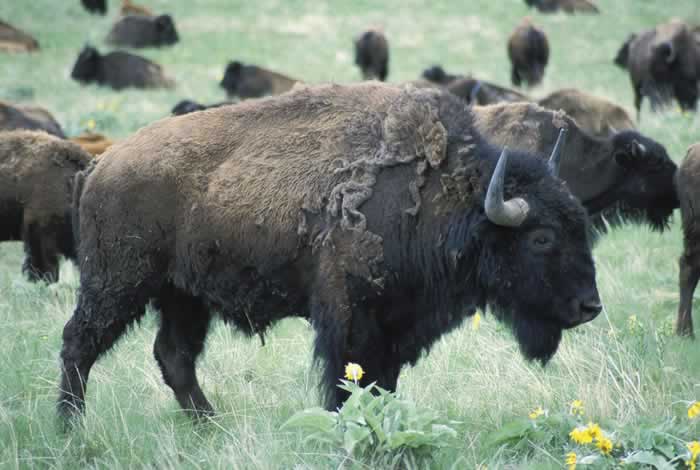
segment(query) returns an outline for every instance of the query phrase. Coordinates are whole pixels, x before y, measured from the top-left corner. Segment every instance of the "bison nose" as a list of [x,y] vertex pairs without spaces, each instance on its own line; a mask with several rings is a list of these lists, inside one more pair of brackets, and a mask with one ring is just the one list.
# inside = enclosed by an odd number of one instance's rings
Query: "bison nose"
[[600,300],[596,297],[583,300],[580,304],[579,308],[580,316],[580,320],[579,324],[585,323],[592,320],[602,311],[602,306]]

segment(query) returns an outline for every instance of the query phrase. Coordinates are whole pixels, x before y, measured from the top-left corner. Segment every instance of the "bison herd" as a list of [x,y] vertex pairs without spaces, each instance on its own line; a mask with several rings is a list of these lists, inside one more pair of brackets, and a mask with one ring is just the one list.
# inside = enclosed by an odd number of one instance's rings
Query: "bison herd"
[[[477,311],[488,308],[511,329],[525,357],[546,363],[556,351],[564,331],[594,319],[601,310],[592,255],[593,240],[614,223],[644,223],[661,232],[668,226],[675,208],[681,208],[685,248],[680,260],[680,304],[676,332],[692,337],[692,296],[700,275],[700,212],[700,143],[693,146],[679,169],[661,144],[640,133],[623,107],[577,89],[562,89],[536,101],[521,92],[463,74],[451,74],[435,64],[409,84],[384,84],[389,72],[389,41],[381,30],[373,27],[354,38],[355,63],[367,83],[311,85],[257,65],[231,60],[220,83],[228,100],[206,106],[187,99],[175,105],[171,117],[157,121],[116,144],[104,136],[86,135],[67,140],[59,124],[43,109],[0,101],[0,240],[22,240],[26,254],[22,270],[32,280],[57,281],[59,257],[72,260],[81,271],[77,305],[63,332],[59,413],[66,419],[81,412],[91,366],[143,315],[150,301],[161,316],[153,351],[165,381],[182,407],[198,417],[214,412],[198,383],[195,367],[215,315],[249,335],[260,335],[280,318],[298,316],[308,319],[316,331],[314,354],[323,363],[322,388],[326,406],[334,410],[347,396],[336,385],[345,362],[358,362],[366,369],[365,380],[393,391],[402,366],[415,363],[437,339]],[[695,109],[700,71],[700,41],[693,26],[676,20],[628,37],[614,62],[630,71],[638,114],[643,96],[648,96],[654,110],[674,98],[686,109]],[[158,64],[121,49],[104,54],[86,44],[70,73],[73,80],[121,89],[177,86]],[[118,47],[171,47],[180,41],[174,19],[126,1],[105,42]],[[527,18],[516,27],[507,44],[513,86],[535,87],[543,80],[551,47],[544,31]],[[25,33],[0,21],[0,51],[37,51],[40,45]],[[525,0],[541,11],[600,13],[589,0]],[[106,14],[106,0],[81,0],[87,11]]]

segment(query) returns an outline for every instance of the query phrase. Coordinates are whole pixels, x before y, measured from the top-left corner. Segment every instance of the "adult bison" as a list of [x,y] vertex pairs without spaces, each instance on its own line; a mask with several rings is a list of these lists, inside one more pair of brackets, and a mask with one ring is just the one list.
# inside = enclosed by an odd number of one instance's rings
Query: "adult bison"
[[37,106],[14,104],[0,100],[0,132],[22,129],[29,130],[41,130],[61,138],[65,138],[65,135],[61,127],[52,115],[45,109]]
[[111,87],[116,90],[121,90],[128,87],[145,88],[174,88],[174,81],[165,75],[160,65],[140,56],[121,51],[115,51],[101,56],[98,50],[90,46],[85,46],[75,63],[71,75],[73,79],[83,84],[95,82],[99,85]]
[[541,106],[553,110],[562,110],[569,116],[573,118],[584,131],[595,137],[607,138],[620,131],[637,129],[634,122],[625,109],[608,100],[576,89],[571,88],[558,90],[536,102]]
[[537,8],[539,12],[548,13],[562,11],[571,14],[580,12],[581,13],[599,13],[599,9],[592,0],[525,0],[525,2],[528,6]]
[[456,75],[447,73],[442,66],[438,65],[434,65],[426,69],[422,72],[422,78],[428,81],[441,85],[446,85],[454,81],[459,79],[464,78],[464,75]]
[[23,240],[26,255],[22,270],[32,280],[42,279],[52,282],[59,278],[59,255],[75,259],[75,248],[71,222],[71,200],[73,177],[87,166],[92,159],[76,145],[43,132],[21,130],[0,133],[0,241]]
[[635,131],[621,131],[608,138],[595,138],[581,130],[575,121],[561,112],[555,112],[530,103],[513,103],[474,108],[475,126],[486,138],[495,143],[542,155],[553,145],[561,128],[569,129],[566,156],[561,165],[560,175],[572,192],[582,203],[599,227],[604,229],[603,216],[610,222],[626,221],[647,222],[653,229],[661,231],[666,227],[674,209],[680,207],[673,183],[677,167],[669,157],[663,146]]
[[509,38],[507,49],[511,65],[511,81],[513,85],[519,87],[525,82],[529,88],[541,83],[549,58],[549,44],[545,32],[531,23],[530,18],[525,18],[515,29]]
[[373,81],[351,86],[302,87],[279,97],[252,101],[162,120],[147,127],[108,150],[87,177],[79,201],[81,283],[76,310],[64,329],[59,412],[68,416],[83,408],[84,391],[91,366],[143,313],[150,298],[160,312],[161,324],[153,350],[165,379],[182,407],[198,414],[212,412],[195,376],[195,362],[203,347],[211,318],[215,313],[248,334],[261,334],[282,317],[300,315],[309,318],[316,330],[315,355],[326,364],[322,382],[328,408],[337,408],[346,395],[336,386],[347,361],[361,363],[366,372],[364,380],[393,391],[402,366],[414,363],[441,335],[460,325],[464,318],[487,306],[512,327],[525,357],[547,361],[557,350],[563,331],[593,319],[601,310],[583,208],[539,156],[492,147],[474,129],[470,111],[458,98],[440,90],[391,87]]
[[122,17],[116,21],[106,39],[107,43],[113,45],[137,48],[170,46],[175,44],[180,40],[173,20],[171,16],[166,14],[157,16],[131,15]]
[[298,81],[286,76],[255,65],[245,65],[238,61],[232,61],[227,65],[224,76],[219,85],[226,90],[227,96],[231,98],[237,96],[242,99],[253,98],[258,98],[267,95],[276,95],[291,90]]
[[677,19],[648,30],[630,36],[618,52],[614,61],[620,68],[628,69],[635,96],[635,106],[639,117],[644,96],[649,98],[653,111],[666,105],[675,98],[683,110],[697,110],[698,86],[700,82],[700,45],[692,29],[684,22]]
[[385,82],[388,75],[389,49],[388,41],[382,31],[375,30],[368,30],[355,39],[355,63],[360,69],[365,80],[377,79]]

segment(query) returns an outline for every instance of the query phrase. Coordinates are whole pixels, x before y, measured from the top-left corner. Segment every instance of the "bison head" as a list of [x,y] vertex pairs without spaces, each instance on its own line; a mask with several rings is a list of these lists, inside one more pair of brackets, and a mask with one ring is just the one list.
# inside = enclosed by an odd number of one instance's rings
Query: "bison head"
[[238,61],[232,61],[227,65],[223,79],[220,83],[220,87],[224,88],[229,95],[236,94],[238,86],[239,81],[242,73],[243,68],[243,64]]
[[75,63],[71,73],[72,78],[77,81],[87,83],[93,81],[97,78],[101,56],[97,49],[87,44],[80,53]]
[[440,65],[435,65],[423,71],[422,76],[424,79],[437,84],[445,85],[459,78],[455,75],[446,73],[444,69]]
[[556,177],[558,154],[562,149],[558,142],[548,164],[539,158],[519,153],[508,156],[508,151],[504,150],[491,177],[484,203],[484,216],[475,233],[480,246],[477,266],[478,276],[487,293],[487,301],[498,318],[511,326],[525,358],[547,362],[556,351],[564,329],[572,328],[595,318],[602,309],[597,289],[585,209],[571,194],[563,182]]
[[165,45],[171,45],[177,43],[179,39],[174,23],[170,15],[160,15],[155,20],[155,25],[158,37],[159,43]]

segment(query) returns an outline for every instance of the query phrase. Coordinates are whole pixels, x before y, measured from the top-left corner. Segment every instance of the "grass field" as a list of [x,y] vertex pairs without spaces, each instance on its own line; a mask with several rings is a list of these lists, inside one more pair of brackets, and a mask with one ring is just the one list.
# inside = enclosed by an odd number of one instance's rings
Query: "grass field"
[[[0,1],[0,18],[35,34],[43,49],[34,55],[0,56],[0,99],[41,104],[53,112],[68,134],[78,134],[91,118],[99,131],[120,139],[164,115],[183,97],[211,103],[225,98],[218,84],[226,62],[234,58],[263,65],[309,82],[352,82],[361,76],[353,64],[352,37],[367,26],[381,25],[391,44],[390,82],[416,79],[425,67],[439,63],[452,72],[467,72],[506,85],[510,71],[505,50],[506,36],[523,15],[531,14],[549,36],[553,51],[544,84],[532,93],[538,97],[558,88],[573,86],[613,99],[631,110],[632,94],[627,75],[612,65],[612,58],[628,34],[676,16],[700,22],[700,5],[697,0],[599,0],[602,16],[546,16],[528,12],[522,0],[474,0],[459,2],[416,0],[354,1],[262,0],[143,0],[153,10],[173,13],[182,41],[173,48],[143,51],[179,82],[176,90],[115,92],[93,86],[82,87],[68,78],[79,49],[88,41],[107,51],[103,39],[117,13],[115,0],[107,17],[89,16],[75,0]],[[300,320],[283,321],[270,332],[265,347],[217,324],[210,334],[207,351],[199,366],[201,384],[219,413],[210,423],[195,426],[181,414],[169,388],[163,382],[151,353],[156,324],[152,314],[95,367],[90,378],[84,426],[67,435],[58,431],[54,411],[62,330],[73,309],[79,274],[71,265],[63,263],[60,282],[51,286],[29,283],[21,276],[22,248],[19,243],[2,243],[0,253],[0,468],[135,468],[373,468],[374,462],[349,459],[341,449],[306,441],[302,432],[279,429],[294,412],[317,405],[317,372],[311,365],[312,328]],[[678,213],[670,230],[660,235],[640,226],[625,226],[606,235],[595,248],[599,288],[606,309],[594,322],[566,333],[558,354],[546,369],[522,360],[512,337],[488,315],[476,332],[468,325],[440,340],[429,356],[400,375],[399,393],[407,399],[457,422],[458,443],[435,452],[427,465],[437,468],[563,468],[565,450],[561,440],[512,446],[490,445],[486,436],[539,406],[549,410],[563,410],[572,399],[583,399],[589,419],[623,429],[645,428],[677,418],[686,421],[686,401],[700,400],[700,344],[668,334],[678,306],[677,260],[682,247]],[[700,140],[700,118],[672,111],[657,116],[645,111],[640,130],[663,143],[674,160],[681,161],[689,144]],[[685,440],[700,439],[700,425],[696,424],[679,432]]]

